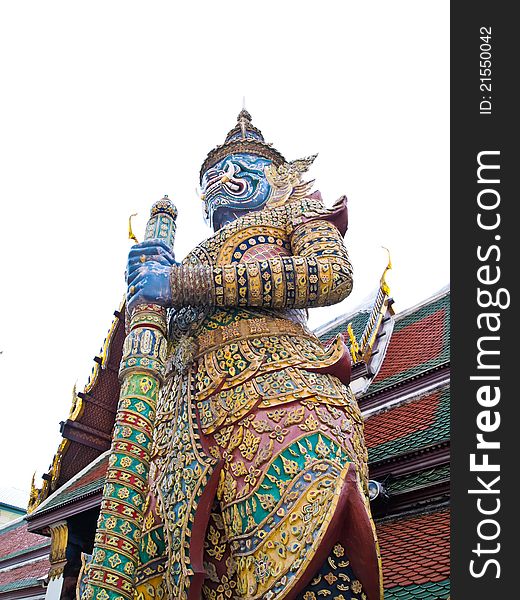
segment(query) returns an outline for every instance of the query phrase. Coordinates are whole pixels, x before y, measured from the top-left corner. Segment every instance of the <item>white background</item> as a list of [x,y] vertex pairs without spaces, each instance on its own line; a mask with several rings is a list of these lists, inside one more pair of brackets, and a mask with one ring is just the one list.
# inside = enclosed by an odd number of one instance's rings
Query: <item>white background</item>
[[349,198],[350,227],[346,240],[355,269],[355,291],[339,306],[313,311],[311,325],[316,326],[354,308],[375,288],[386,263],[385,245],[391,250],[394,268],[388,277],[398,311],[427,298],[449,282],[449,110],[449,3],[445,1],[354,1],[170,2],[100,1],[76,2],[33,2],[11,0],[0,6],[0,263],[0,487],[28,488],[32,472],[45,473],[60,440],[58,422],[67,418],[74,382],[82,389],[123,294],[128,214],[139,212],[133,229],[141,240],[150,205],[167,192],[179,208],[176,252],[178,260],[208,234],[197,195],[198,171],[208,151],[223,140],[236,121],[244,95],[255,125],[289,160],[320,152],[310,174],[328,205],[345,192]]

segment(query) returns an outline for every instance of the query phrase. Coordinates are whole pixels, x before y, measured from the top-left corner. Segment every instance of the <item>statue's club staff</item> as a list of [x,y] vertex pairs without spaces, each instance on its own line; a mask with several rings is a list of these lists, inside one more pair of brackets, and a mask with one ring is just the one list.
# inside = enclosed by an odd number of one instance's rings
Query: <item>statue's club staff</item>
[[[157,400],[164,376],[167,342],[167,329],[166,308],[155,304],[139,304],[129,310],[129,320],[120,369],[121,392],[112,439],[112,443],[92,558],[85,572],[82,600],[131,600],[134,595],[134,577],[138,559],[144,507],[147,491],[147,483]],[[171,201],[166,197],[153,204],[146,228],[145,240],[161,240],[169,249],[173,248],[176,229],[177,210]],[[141,262],[146,262],[146,253],[142,252]]]

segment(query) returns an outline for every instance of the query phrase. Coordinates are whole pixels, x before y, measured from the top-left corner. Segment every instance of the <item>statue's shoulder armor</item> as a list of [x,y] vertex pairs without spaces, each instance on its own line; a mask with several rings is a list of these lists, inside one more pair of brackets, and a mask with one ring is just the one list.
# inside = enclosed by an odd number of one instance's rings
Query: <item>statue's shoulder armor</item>
[[283,206],[286,212],[288,223],[290,223],[291,233],[294,228],[312,218],[319,218],[327,213],[327,210],[318,191],[316,195],[295,199],[293,200],[289,199]]
[[316,191],[311,195],[301,199],[287,202],[286,207],[290,214],[290,218],[293,229],[302,224],[317,220],[323,220],[331,223],[338,229],[343,237],[348,229],[348,217],[347,200],[346,196],[341,196],[330,209],[324,205],[320,192]]

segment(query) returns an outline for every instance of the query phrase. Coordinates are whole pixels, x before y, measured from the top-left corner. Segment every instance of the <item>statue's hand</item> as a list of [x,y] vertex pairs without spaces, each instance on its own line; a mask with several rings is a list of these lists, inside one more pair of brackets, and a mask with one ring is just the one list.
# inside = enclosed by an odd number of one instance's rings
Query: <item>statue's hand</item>
[[127,305],[129,312],[139,304],[152,303],[167,307],[172,305],[172,296],[170,286],[170,271],[172,266],[177,264],[171,251],[165,243],[157,239],[153,239],[135,245],[130,249],[127,268]]

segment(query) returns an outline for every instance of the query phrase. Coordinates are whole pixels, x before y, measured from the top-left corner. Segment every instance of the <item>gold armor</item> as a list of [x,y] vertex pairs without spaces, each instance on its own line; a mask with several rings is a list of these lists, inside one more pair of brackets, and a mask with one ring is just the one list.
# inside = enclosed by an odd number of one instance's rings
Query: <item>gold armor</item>
[[356,546],[349,546],[349,526],[339,531],[346,518],[356,518],[365,538],[363,553],[372,552],[370,568],[379,577],[377,547],[367,499],[367,454],[363,440],[363,420],[349,386],[349,356],[340,337],[326,350],[307,327],[305,308],[329,305],[345,299],[352,287],[352,269],[342,237],[332,218],[344,209],[342,204],[326,210],[319,195],[313,194],[276,204],[238,218],[198,245],[172,273],[173,293],[181,295],[170,321],[168,373],[158,406],[150,478],[150,492],[146,508],[137,581],[137,598],[206,598],[210,600],[295,598],[302,594],[330,552],[341,547],[351,559],[342,561],[359,579],[347,575],[356,598],[380,598],[381,582],[362,577],[363,567],[356,568]]

